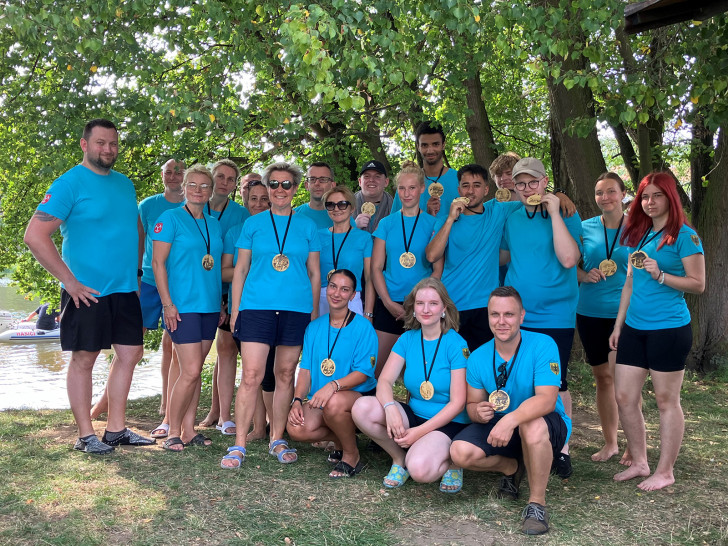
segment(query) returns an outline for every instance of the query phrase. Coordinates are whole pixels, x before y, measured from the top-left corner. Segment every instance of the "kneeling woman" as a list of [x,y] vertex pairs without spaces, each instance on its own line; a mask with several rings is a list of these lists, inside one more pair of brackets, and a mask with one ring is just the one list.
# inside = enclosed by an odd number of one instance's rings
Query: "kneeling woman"
[[[459,324],[459,315],[442,282],[431,277],[420,280],[404,302],[406,331],[396,342],[378,380],[376,397],[364,397],[357,401],[352,411],[355,424],[392,456],[393,464],[383,483],[386,487],[393,488],[403,485],[410,475],[416,481],[429,483],[441,478],[440,491],[454,494],[462,489],[462,469],[454,468],[450,459],[449,450],[452,439],[469,421],[465,411],[466,393],[466,365],[469,354],[466,342],[456,331]],[[403,380],[410,396],[409,404],[394,402],[392,388],[407,361]]]
[[[300,366],[293,402],[288,418],[287,432],[293,440],[305,442],[332,441],[336,448],[328,456],[328,461],[337,463],[328,477],[335,478],[351,477],[361,471],[362,467],[356,442],[355,427],[351,414],[352,406],[364,394],[373,395],[376,384],[374,377],[378,344],[376,333],[368,320],[350,310],[348,306],[355,296],[357,283],[355,275],[350,270],[340,269],[331,274],[326,291],[329,313],[312,322],[306,329]],[[308,402],[304,404],[303,399],[307,394]]]

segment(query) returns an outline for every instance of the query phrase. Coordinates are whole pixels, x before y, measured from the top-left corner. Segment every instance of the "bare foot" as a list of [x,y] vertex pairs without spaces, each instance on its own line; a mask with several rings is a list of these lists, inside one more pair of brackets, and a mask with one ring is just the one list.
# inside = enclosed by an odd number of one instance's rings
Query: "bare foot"
[[595,453],[591,455],[591,460],[597,462],[604,462],[609,460],[610,458],[619,453],[618,446],[607,446],[605,445],[602,449]]
[[90,417],[92,421],[100,417],[102,414],[107,413],[108,409],[105,397],[104,397],[91,408]]
[[246,442],[256,441],[264,439],[267,437],[267,436],[264,429],[262,433],[257,431],[258,430],[254,429],[253,430],[249,432],[246,438]]
[[670,485],[674,484],[675,481],[672,473],[668,474],[661,474],[655,473],[647,479],[638,484],[638,488],[645,491],[653,491],[658,490]]
[[630,453],[629,448],[627,447],[619,462],[619,464],[621,464],[628,467],[632,465],[632,457]]
[[198,424],[198,427],[205,428],[210,428],[217,425],[219,417],[220,416],[213,416],[210,414],[208,414],[205,419]]
[[636,477],[646,477],[650,475],[649,465],[645,464],[634,465],[634,464],[627,469],[621,472],[614,475],[614,481],[626,481],[632,479]]
[[334,442],[328,441],[320,441],[318,442],[314,442],[310,445],[315,448],[324,449],[328,451],[331,451],[335,449],[335,445]]
[[245,453],[239,450],[233,450],[229,452],[228,451],[228,455],[236,455],[240,458],[238,459],[232,457],[228,458],[223,458],[221,462],[221,466],[232,469],[239,468],[245,459]]

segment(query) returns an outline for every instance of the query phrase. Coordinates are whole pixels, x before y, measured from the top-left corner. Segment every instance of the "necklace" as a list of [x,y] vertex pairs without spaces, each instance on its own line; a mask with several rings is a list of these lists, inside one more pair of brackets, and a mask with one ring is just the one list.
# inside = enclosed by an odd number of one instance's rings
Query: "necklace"
[[192,218],[194,223],[203,239],[205,243],[206,253],[203,257],[202,262],[202,267],[208,271],[212,270],[214,266],[214,259],[210,252],[211,239],[210,236],[207,222],[204,213],[202,216],[206,229],[206,237],[203,233],[194,216],[186,203],[184,207]]

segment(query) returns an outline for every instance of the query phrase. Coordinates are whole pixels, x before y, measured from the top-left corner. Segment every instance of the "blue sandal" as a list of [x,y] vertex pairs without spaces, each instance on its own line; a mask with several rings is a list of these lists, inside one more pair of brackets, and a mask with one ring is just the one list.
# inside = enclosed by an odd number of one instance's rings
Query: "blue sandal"
[[[232,446],[227,449],[228,454],[223,457],[220,464],[221,468],[231,470],[240,468],[246,457],[246,448],[241,446]],[[224,460],[235,460],[238,462],[237,466],[230,467],[223,464]],[[241,452],[242,456],[240,455],[232,454],[233,451]]]
[[[384,478],[383,485],[388,488],[392,488],[392,489],[401,487],[406,481],[409,477],[409,472],[405,468],[401,466],[393,463],[386,477]],[[386,480],[397,483],[394,485],[388,484]]]
[[[461,491],[463,484],[463,476],[462,469],[448,469],[441,479],[439,490],[444,493],[454,494]],[[443,487],[456,487],[453,489],[446,489]]]
[[[297,462],[298,457],[296,452],[298,450],[289,447],[287,442],[284,438],[271,442],[269,449],[269,454],[276,456],[280,464],[289,464]],[[284,460],[284,455],[291,453],[295,455],[295,458],[291,460]],[[277,452],[274,450],[279,446],[285,446],[281,451]]]

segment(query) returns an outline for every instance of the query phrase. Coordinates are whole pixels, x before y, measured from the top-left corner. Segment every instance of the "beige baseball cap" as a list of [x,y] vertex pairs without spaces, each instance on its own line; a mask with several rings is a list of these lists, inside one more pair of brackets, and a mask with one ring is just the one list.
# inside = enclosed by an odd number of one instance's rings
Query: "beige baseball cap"
[[540,179],[546,176],[546,172],[543,163],[538,159],[530,157],[526,157],[519,160],[512,169],[512,178],[515,179],[520,174],[529,174]]

